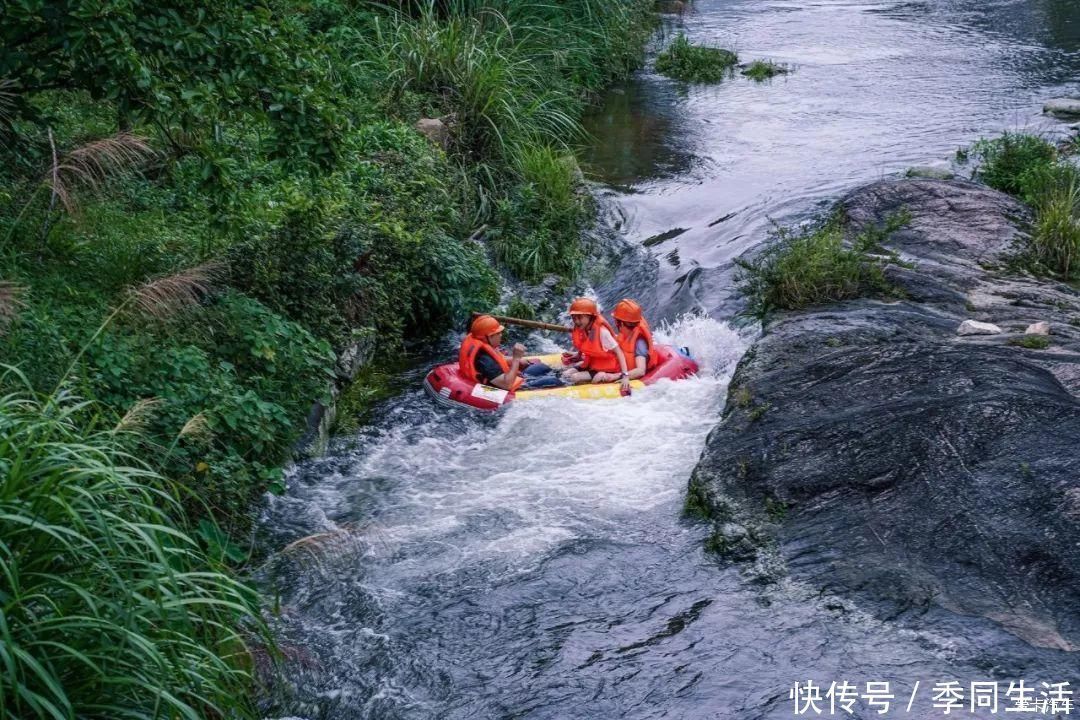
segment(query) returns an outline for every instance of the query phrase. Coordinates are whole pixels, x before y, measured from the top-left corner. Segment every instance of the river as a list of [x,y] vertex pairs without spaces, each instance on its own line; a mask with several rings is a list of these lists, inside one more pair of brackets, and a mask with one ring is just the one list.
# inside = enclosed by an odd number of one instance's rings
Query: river
[[[693,39],[734,48],[744,60],[767,58],[795,66],[791,74],[759,85],[738,75],[716,86],[685,86],[644,69],[608,94],[587,122],[594,139],[582,156],[604,211],[604,228],[631,249],[614,277],[595,287],[607,306],[625,292],[639,296],[670,341],[690,347],[704,367],[698,379],[648,388],[628,400],[608,402],[539,402],[513,407],[496,419],[437,409],[418,389],[422,369],[405,378],[414,388],[382,405],[372,426],[336,442],[329,456],[291,469],[287,495],[271,499],[261,522],[261,544],[272,554],[258,575],[281,609],[275,624],[286,659],[286,683],[265,701],[267,717],[313,720],[367,718],[792,718],[788,691],[796,681],[890,681],[897,699],[890,713],[929,718],[931,682],[1000,679],[1028,670],[1032,680],[1064,680],[1066,669],[987,624],[934,611],[917,621],[880,621],[847,600],[789,580],[762,587],[736,566],[718,563],[704,548],[708,527],[681,514],[686,484],[709,430],[719,421],[728,379],[754,331],[733,329],[738,306],[732,259],[766,241],[773,223],[797,223],[818,213],[846,189],[918,165],[946,165],[958,147],[1007,128],[1062,132],[1038,113],[1044,99],[1076,91],[1080,57],[1080,4],[1061,0],[932,0],[909,2],[782,2],[699,0],[685,14],[664,16],[664,38],[682,29]],[[916,680],[925,688],[911,713],[903,711]],[[854,717],[882,717],[862,702]]]

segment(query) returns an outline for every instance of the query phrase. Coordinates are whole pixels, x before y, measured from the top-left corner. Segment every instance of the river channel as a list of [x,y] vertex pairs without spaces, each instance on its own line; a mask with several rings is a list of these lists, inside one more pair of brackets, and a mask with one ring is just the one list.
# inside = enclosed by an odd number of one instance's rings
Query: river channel
[[[606,306],[628,291],[640,297],[667,340],[690,348],[704,368],[697,379],[651,387],[627,400],[598,402],[551,401],[516,405],[494,419],[439,409],[420,390],[421,369],[403,379],[411,389],[381,405],[372,425],[336,441],[328,456],[291,469],[287,495],[271,499],[260,523],[261,543],[271,556],[258,575],[280,609],[276,625],[286,659],[286,685],[265,701],[267,718],[783,718],[795,716],[788,690],[798,681],[890,682],[897,701],[885,716],[860,701],[850,717],[935,717],[927,686],[935,682],[1010,679],[1061,681],[1077,671],[987,624],[937,611],[913,619],[882,620],[847,600],[789,580],[764,586],[704,550],[709,527],[682,515],[686,484],[710,430],[720,419],[728,380],[755,330],[737,321],[733,259],[767,241],[774,223],[796,224],[812,217],[849,188],[920,165],[947,167],[957,148],[1008,128],[1060,134],[1064,127],[1039,114],[1044,99],[1076,92],[1080,75],[1080,3],[1061,0],[780,1],[698,0],[682,15],[666,15],[658,45],[681,30],[693,40],[732,48],[745,60],[764,58],[792,65],[793,73],[761,84],[736,75],[715,86],[690,86],[656,75],[650,62],[630,80],[608,92],[587,121],[592,139],[581,156],[603,210],[604,229],[631,248],[625,267],[595,289]],[[903,711],[916,681],[925,689],[909,712]]]

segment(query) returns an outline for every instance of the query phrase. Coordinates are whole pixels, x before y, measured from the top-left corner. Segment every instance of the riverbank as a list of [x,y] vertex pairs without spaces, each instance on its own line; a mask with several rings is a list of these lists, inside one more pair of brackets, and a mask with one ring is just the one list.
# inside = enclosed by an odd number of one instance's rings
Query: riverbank
[[[245,564],[253,505],[264,491],[282,490],[282,469],[316,399],[329,406],[334,388],[354,378],[360,366],[400,355],[408,344],[462,324],[470,311],[498,303],[502,279],[573,278],[583,255],[580,236],[594,213],[569,147],[579,135],[578,119],[593,93],[636,66],[652,26],[651,3],[578,1],[543,7],[508,1],[404,4],[400,12],[281,3],[256,10],[231,4],[191,13],[135,6],[119,16],[96,12],[41,17],[28,12],[5,24],[5,77],[0,85],[0,123],[6,158],[0,174],[0,232],[4,238],[0,292],[2,361],[20,372],[3,374],[3,390],[29,397],[55,396],[72,409],[65,421],[152,471],[145,482],[181,503],[166,514],[167,522],[196,537],[196,562],[222,569]],[[42,676],[13,671],[9,686],[40,692],[82,717],[80,699],[52,681],[74,656],[59,656]],[[134,691],[125,701],[133,709],[166,689],[188,703],[203,703],[160,673],[160,687]],[[231,680],[211,701],[232,717],[252,711]],[[84,680],[87,697],[108,691],[90,662]],[[346,390],[354,413],[362,412],[367,392]],[[25,699],[9,706],[17,717],[41,710]],[[209,627],[202,651],[232,632]],[[123,549],[104,550],[103,564],[124,562]],[[243,671],[248,660],[235,654],[230,661]],[[72,406],[68,393],[88,402]]]
[[[1048,667],[1068,667],[1063,654],[1079,647],[1076,532],[1080,491],[1073,448],[1080,439],[1080,332],[1080,297],[1072,285],[1030,275],[1016,257],[1030,251],[1029,209],[1007,195],[968,181],[882,180],[849,193],[839,205],[849,239],[903,211],[909,223],[880,242],[899,261],[885,267],[885,276],[899,291],[899,298],[857,299],[776,314],[736,369],[722,423],[712,432],[690,483],[689,506],[714,521],[710,547],[766,584],[787,577],[849,599],[876,616],[918,626],[961,628],[953,650],[959,660],[992,667],[1002,676],[1020,677],[1037,656]],[[997,325],[971,336],[958,330],[967,320]]]

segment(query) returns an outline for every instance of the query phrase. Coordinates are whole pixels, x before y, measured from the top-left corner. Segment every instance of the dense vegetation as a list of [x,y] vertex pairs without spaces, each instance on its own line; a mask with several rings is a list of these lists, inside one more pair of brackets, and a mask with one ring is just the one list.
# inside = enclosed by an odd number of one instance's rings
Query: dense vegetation
[[1062,151],[1044,138],[1028,134],[1007,132],[998,138],[981,140],[959,154],[962,160],[975,159],[974,176],[992,187],[1016,196],[1032,207],[1033,221],[1028,244],[1019,257],[1020,262],[1036,273],[1047,274],[1071,281],[1080,280],[1080,172],[1071,158],[1067,144]]
[[[1,375],[0,500],[8,504],[0,535],[6,571],[0,586],[4,651],[2,717],[245,717],[248,656],[234,632],[255,605],[248,592],[210,568],[242,562],[252,500],[265,489],[280,490],[280,471],[312,400],[324,395],[337,372],[336,353],[358,338],[375,338],[378,355],[394,360],[408,341],[438,333],[498,299],[500,269],[525,279],[574,274],[581,261],[580,230],[591,214],[569,146],[580,137],[578,118],[592,93],[636,64],[652,22],[643,0],[569,0],[551,5],[514,0],[435,0],[384,4],[336,0],[241,2],[32,0],[5,5],[0,16],[0,357],[20,371]],[[412,127],[420,117],[442,117],[444,133],[433,142]],[[352,390],[354,404],[373,394]]]
[[[245,634],[260,635],[254,593],[221,571],[190,536],[171,527],[182,515],[167,481],[121,450],[120,436],[133,431],[139,420],[133,416],[117,427],[95,432],[80,419],[86,406],[69,397],[36,400],[26,390],[0,398],[0,468],[5,475],[0,495],[0,566],[3,576],[0,633],[0,715],[6,718],[206,718],[243,704],[249,682],[238,657],[245,650]],[[19,382],[18,375],[9,371],[6,380]]]
[[775,241],[754,258],[735,260],[740,269],[736,279],[749,304],[748,312],[764,321],[776,309],[796,310],[819,304],[844,300],[867,295],[891,295],[898,291],[886,280],[883,269],[886,262],[897,262],[897,258],[881,246],[889,235],[904,226],[909,220],[907,214],[899,213],[888,218],[883,228],[866,228],[850,242],[846,242],[844,227],[839,215],[818,226],[796,231],[778,227]]
[[731,73],[733,68],[738,62],[738,57],[734,52],[720,48],[692,44],[681,32],[664,51],[658,55],[656,62],[657,71],[672,78],[688,82],[703,83],[718,82]]

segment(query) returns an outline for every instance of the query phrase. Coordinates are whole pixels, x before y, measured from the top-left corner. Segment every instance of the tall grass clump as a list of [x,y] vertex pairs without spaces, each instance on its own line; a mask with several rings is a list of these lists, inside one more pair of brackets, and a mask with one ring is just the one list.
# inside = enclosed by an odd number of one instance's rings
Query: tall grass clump
[[656,68],[658,72],[678,80],[701,83],[718,82],[731,73],[731,69],[738,63],[738,56],[733,52],[725,49],[691,44],[684,34],[680,33],[666,50],[657,56]]
[[883,267],[893,256],[881,248],[880,244],[892,232],[905,225],[909,218],[903,213],[890,217],[883,228],[872,228],[858,235],[850,245],[846,243],[843,225],[836,217],[819,227],[797,233],[785,228],[777,229],[777,241],[755,258],[748,260],[735,260],[740,269],[736,279],[742,292],[749,300],[749,311],[762,320],[775,310],[796,310],[819,304],[844,300],[867,295],[888,295],[896,292],[884,276]]
[[1000,138],[982,139],[973,144],[966,155],[978,161],[975,177],[991,187],[1013,195],[1023,196],[1032,174],[1054,163],[1057,155],[1054,145],[1045,139],[1035,135],[1006,131]]
[[544,56],[557,77],[567,82],[577,95],[594,93],[612,81],[624,77],[643,64],[643,45],[658,23],[651,0],[567,0],[557,3],[516,0],[475,0],[474,4],[498,8],[514,28],[515,37],[525,46]]
[[1074,166],[1063,163],[1041,169],[1031,174],[1026,180],[1025,194],[1034,211],[1034,221],[1030,235],[1028,253],[1035,269],[1049,272],[1070,280],[1080,275],[1080,172]]
[[1027,245],[1019,259],[1033,271],[1072,280],[1080,276],[1080,170],[1052,144],[1044,138],[1029,134],[1006,132],[1001,137],[980,140],[973,144],[968,154],[980,162],[973,175],[992,187],[1020,198],[1032,207],[1033,219]]
[[497,258],[516,275],[526,280],[536,281],[551,273],[573,277],[586,254],[579,234],[591,207],[588,195],[582,192],[576,177],[576,163],[573,156],[552,147],[538,146],[527,150],[520,158],[518,168],[522,181],[498,207],[499,229],[492,233],[492,242]]
[[89,405],[66,397],[38,400],[27,391],[0,397],[0,716],[5,720],[99,718],[163,718],[254,717],[245,700],[251,683],[242,625],[258,629],[255,598],[248,588],[215,569],[192,538],[177,528],[180,507],[164,480],[118,449],[116,432],[88,432],[80,420],[95,413]]
[[444,18],[434,2],[425,6],[417,18],[393,14],[378,31],[375,51],[392,92],[412,91],[434,95],[442,100],[443,110],[454,115],[460,149],[476,158],[502,158],[514,161],[529,144],[547,141],[569,142],[579,136],[576,101],[563,87],[539,54],[516,40],[511,25],[501,13],[490,7],[471,12],[462,2]]

